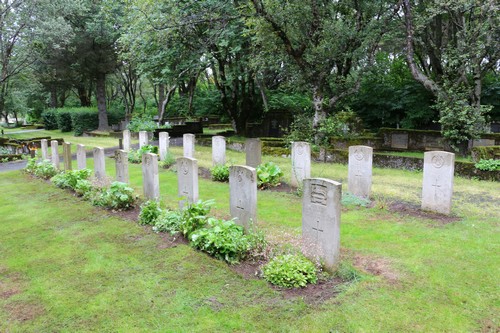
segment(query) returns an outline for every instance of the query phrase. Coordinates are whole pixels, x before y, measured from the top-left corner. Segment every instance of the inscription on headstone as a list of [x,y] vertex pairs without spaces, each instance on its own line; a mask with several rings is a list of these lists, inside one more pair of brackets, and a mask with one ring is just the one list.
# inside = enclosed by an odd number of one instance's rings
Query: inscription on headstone
[[291,155],[292,159],[292,169],[291,186],[297,187],[302,185],[302,181],[307,178],[310,178],[311,162],[311,158],[310,147],[309,143],[305,142],[292,142],[292,151]]
[[246,166],[237,166],[230,166],[230,175],[229,179],[230,191],[230,213],[232,217],[237,219],[236,222],[237,223],[245,228],[245,230],[249,230],[252,222],[256,222],[257,210],[257,191],[256,172],[254,168]]
[[212,157],[213,165],[225,165],[226,145],[225,137],[221,136],[216,136],[212,137]]
[[85,146],[81,144],[78,144],[77,146],[77,150],[76,154],[77,158],[77,167],[79,170],[87,168],[86,167],[86,155]]
[[424,153],[423,189],[422,187],[422,202],[421,209],[431,211],[443,214],[450,214],[453,189],[454,166],[455,154],[442,151],[433,151]]
[[408,134],[406,133],[392,133],[391,136],[391,147],[394,148],[403,149],[407,149],[408,147]]
[[183,153],[184,157],[194,158],[195,148],[195,135],[193,134],[184,134],[183,137]]
[[169,136],[168,132],[160,132],[159,135],[159,150],[160,160],[163,161],[166,159],[168,153],[169,145]]
[[147,131],[140,131],[139,134],[139,147],[144,147],[142,146],[148,145],[148,143],[149,135]]
[[105,158],[104,149],[100,147],[96,147],[93,149],[94,165],[94,171],[95,177],[99,180],[104,180],[106,176],[105,169]]
[[147,153],[142,155],[142,163],[143,185],[144,197],[149,200],[158,200],[160,196],[159,184],[158,163],[158,155],[151,153]]
[[371,192],[372,178],[372,172],[373,148],[366,146],[349,146],[348,173],[348,191],[356,196],[364,198],[369,198]]
[[182,209],[186,203],[188,204],[198,202],[198,166],[197,161],[198,160],[186,157],[177,158],[178,191],[178,196],[182,198],[179,202],[179,207]]
[[52,163],[58,170],[60,167],[60,162],[58,150],[58,141],[56,140],[52,140],[51,143],[51,155]]
[[127,183],[129,183],[128,162],[128,153],[124,150],[116,150],[115,153],[115,160],[116,176],[116,180],[120,182]]
[[340,228],[341,192],[342,184],[328,179],[316,178],[304,179],[303,205],[302,214],[302,233],[304,240],[307,244],[314,244],[319,255],[323,260],[327,269],[332,270],[338,262],[340,253]]
[[262,144],[261,140],[257,138],[258,139],[248,139],[245,141],[246,161],[246,165],[255,168],[261,164],[261,156]]

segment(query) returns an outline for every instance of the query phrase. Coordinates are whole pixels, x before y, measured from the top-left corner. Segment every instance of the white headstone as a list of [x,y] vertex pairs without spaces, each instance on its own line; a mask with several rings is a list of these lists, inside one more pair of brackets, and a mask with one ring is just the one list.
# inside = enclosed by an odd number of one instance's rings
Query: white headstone
[[221,136],[213,136],[212,139],[212,157],[213,165],[225,165],[226,145],[225,137]]
[[139,146],[140,148],[146,145],[148,145],[148,138],[149,136],[147,131],[140,131],[139,134]]
[[105,167],[105,158],[104,149],[100,147],[96,147],[93,149],[94,165],[94,171],[95,177],[99,180],[104,180],[106,176]]
[[184,134],[183,137],[183,153],[184,157],[194,158],[195,148],[195,135],[193,134]]
[[58,149],[58,141],[56,140],[52,140],[51,143],[51,155],[52,163],[58,170],[60,167],[60,163]]
[[123,146],[123,150],[128,151],[126,152],[130,151],[131,139],[131,137],[130,130],[126,129],[127,130],[123,130],[123,138],[122,142]]
[[158,200],[160,196],[159,186],[158,163],[158,155],[151,153],[147,153],[142,155],[143,190],[145,198],[151,200]]
[[182,209],[187,201],[188,204],[197,202],[199,197],[198,192],[198,167],[197,160],[191,158],[185,157],[181,157],[177,159],[178,189],[178,197],[185,199],[179,201],[179,207]]
[[455,154],[442,151],[433,151],[424,153],[423,187],[422,190],[422,210],[426,210],[444,214],[450,214],[453,189],[454,166]]
[[46,160],[49,159],[48,148],[48,143],[46,139],[42,139],[41,142],[41,148],[42,160]]
[[302,186],[303,179],[310,178],[311,168],[311,154],[310,147],[309,143],[305,142],[293,142],[291,155],[292,159],[292,169],[291,186],[297,187]]
[[318,253],[316,253],[324,262],[325,267],[331,271],[338,262],[340,253],[340,221],[342,184],[328,179],[316,178],[304,180],[303,204],[302,213],[302,235],[306,244],[314,244]]
[[243,226],[247,231],[251,226],[251,221],[256,222],[257,206],[257,190],[256,171],[254,168],[246,166],[237,166],[230,166],[229,186],[230,184],[230,213],[232,217],[237,219],[236,223]]
[[367,146],[349,146],[348,171],[348,191],[354,195],[363,198],[369,198],[371,192],[372,178],[372,171],[373,149]]
[[160,132],[159,135],[159,150],[160,160],[163,161],[166,159],[168,153],[169,145],[169,136],[168,132]]
[[77,154],[76,152],[77,160],[77,167],[80,171],[81,170],[86,168],[86,155],[85,146],[81,144],[78,144],[77,147]]
[[129,183],[128,162],[128,153],[124,150],[117,150],[116,149],[115,154],[116,180],[124,183]]
[[72,170],[72,160],[71,147],[71,143],[67,142],[64,142],[63,145],[63,157],[64,169],[65,171],[70,170]]
[[258,139],[248,139],[245,141],[246,161],[246,165],[255,168],[261,164],[261,156],[262,144],[261,140],[257,138]]

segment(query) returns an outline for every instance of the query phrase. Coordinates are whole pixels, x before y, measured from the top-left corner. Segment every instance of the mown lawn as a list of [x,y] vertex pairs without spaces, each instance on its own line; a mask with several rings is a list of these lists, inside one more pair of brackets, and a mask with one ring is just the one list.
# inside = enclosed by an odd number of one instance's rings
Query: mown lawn
[[[251,331],[268,332],[496,332],[500,328],[499,309],[500,243],[498,235],[500,216],[500,184],[455,178],[453,213],[458,219],[452,222],[405,215],[389,209],[394,201],[418,206],[423,173],[374,168],[372,208],[344,207],[342,214],[341,239],[344,264],[355,266],[362,278],[337,286],[336,296],[317,303],[273,289],[263,280],[243,278],[227,265],[181,244],[171,247],[162,237],[130,221],[120,219],[42,181],[33,179],[19,172],[0,173],[0,332],[73,332],[77,331],[162,332],[247,332]],[[269,239],[294,243],[300,234],[301,216],[301,199],[294,193],[258,192],[258,225]],[[228,217],[229,209],[229,185],[200,179],[200,199],[216,199],[215,215]],[[177,202],[176,173],[162,169],[160,176],[162,200],[167,206],[175,207]],[[332,164],[313,164],[312,175],[346,182],[347,166]],[[140,165],[130,165],[131,185],[142,195]],[[210,167],[210,149],[196,146],[196,157],[202,167]],[[285,170],[285,181],[290,175],[289,160],[264,156],[264,161],[273,160]],[[245,161],[242,153],[228,152],[228,160],[236,164]],[[114,176],[114,160],[106,159],[108,175]],[[171,152],[180,157],[182,148],[173,147]]]

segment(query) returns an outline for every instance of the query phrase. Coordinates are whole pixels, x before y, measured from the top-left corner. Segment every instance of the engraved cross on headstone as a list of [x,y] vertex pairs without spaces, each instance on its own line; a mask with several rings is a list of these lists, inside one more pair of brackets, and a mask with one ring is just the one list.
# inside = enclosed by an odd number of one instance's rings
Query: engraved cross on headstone
[[439,190],[441,186],[441,185],[438,184],[438,180],[436,177],[434,184],[430,185],[435,188],[434,193],[434,197],[437,198],[438,198],[438,193],[437,193]]
[[239,198],[236,208],[243,210],[244,210],[244,208],[242,204],[242,200],[240,199]]
[[324,231],[324,230],[319,228],[319,224],[320,224],[319,220],[315,221],[317,222],[317,225],[315,229],[313,226],[312,230],[316,231],[317,240],[319,240],[319,233]]

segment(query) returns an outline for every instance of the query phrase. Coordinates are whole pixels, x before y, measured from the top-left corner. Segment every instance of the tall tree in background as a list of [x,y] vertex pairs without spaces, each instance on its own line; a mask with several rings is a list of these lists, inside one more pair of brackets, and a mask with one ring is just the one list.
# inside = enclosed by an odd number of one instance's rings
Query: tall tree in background
[[406,33],[406,60],[414,78],[435,95],[439,109],[443,135],[458,149],[464,152],[467,140],[474,137],[484,130],[485,114],[490,108],[481,105],[482,86],[485,75],[493,70],[499,70],[500,44],[500,4],[494,0],[477,1],[473,0],[464,0],[448,1],[440,0],[428,2],[404,0],[404,13]]

